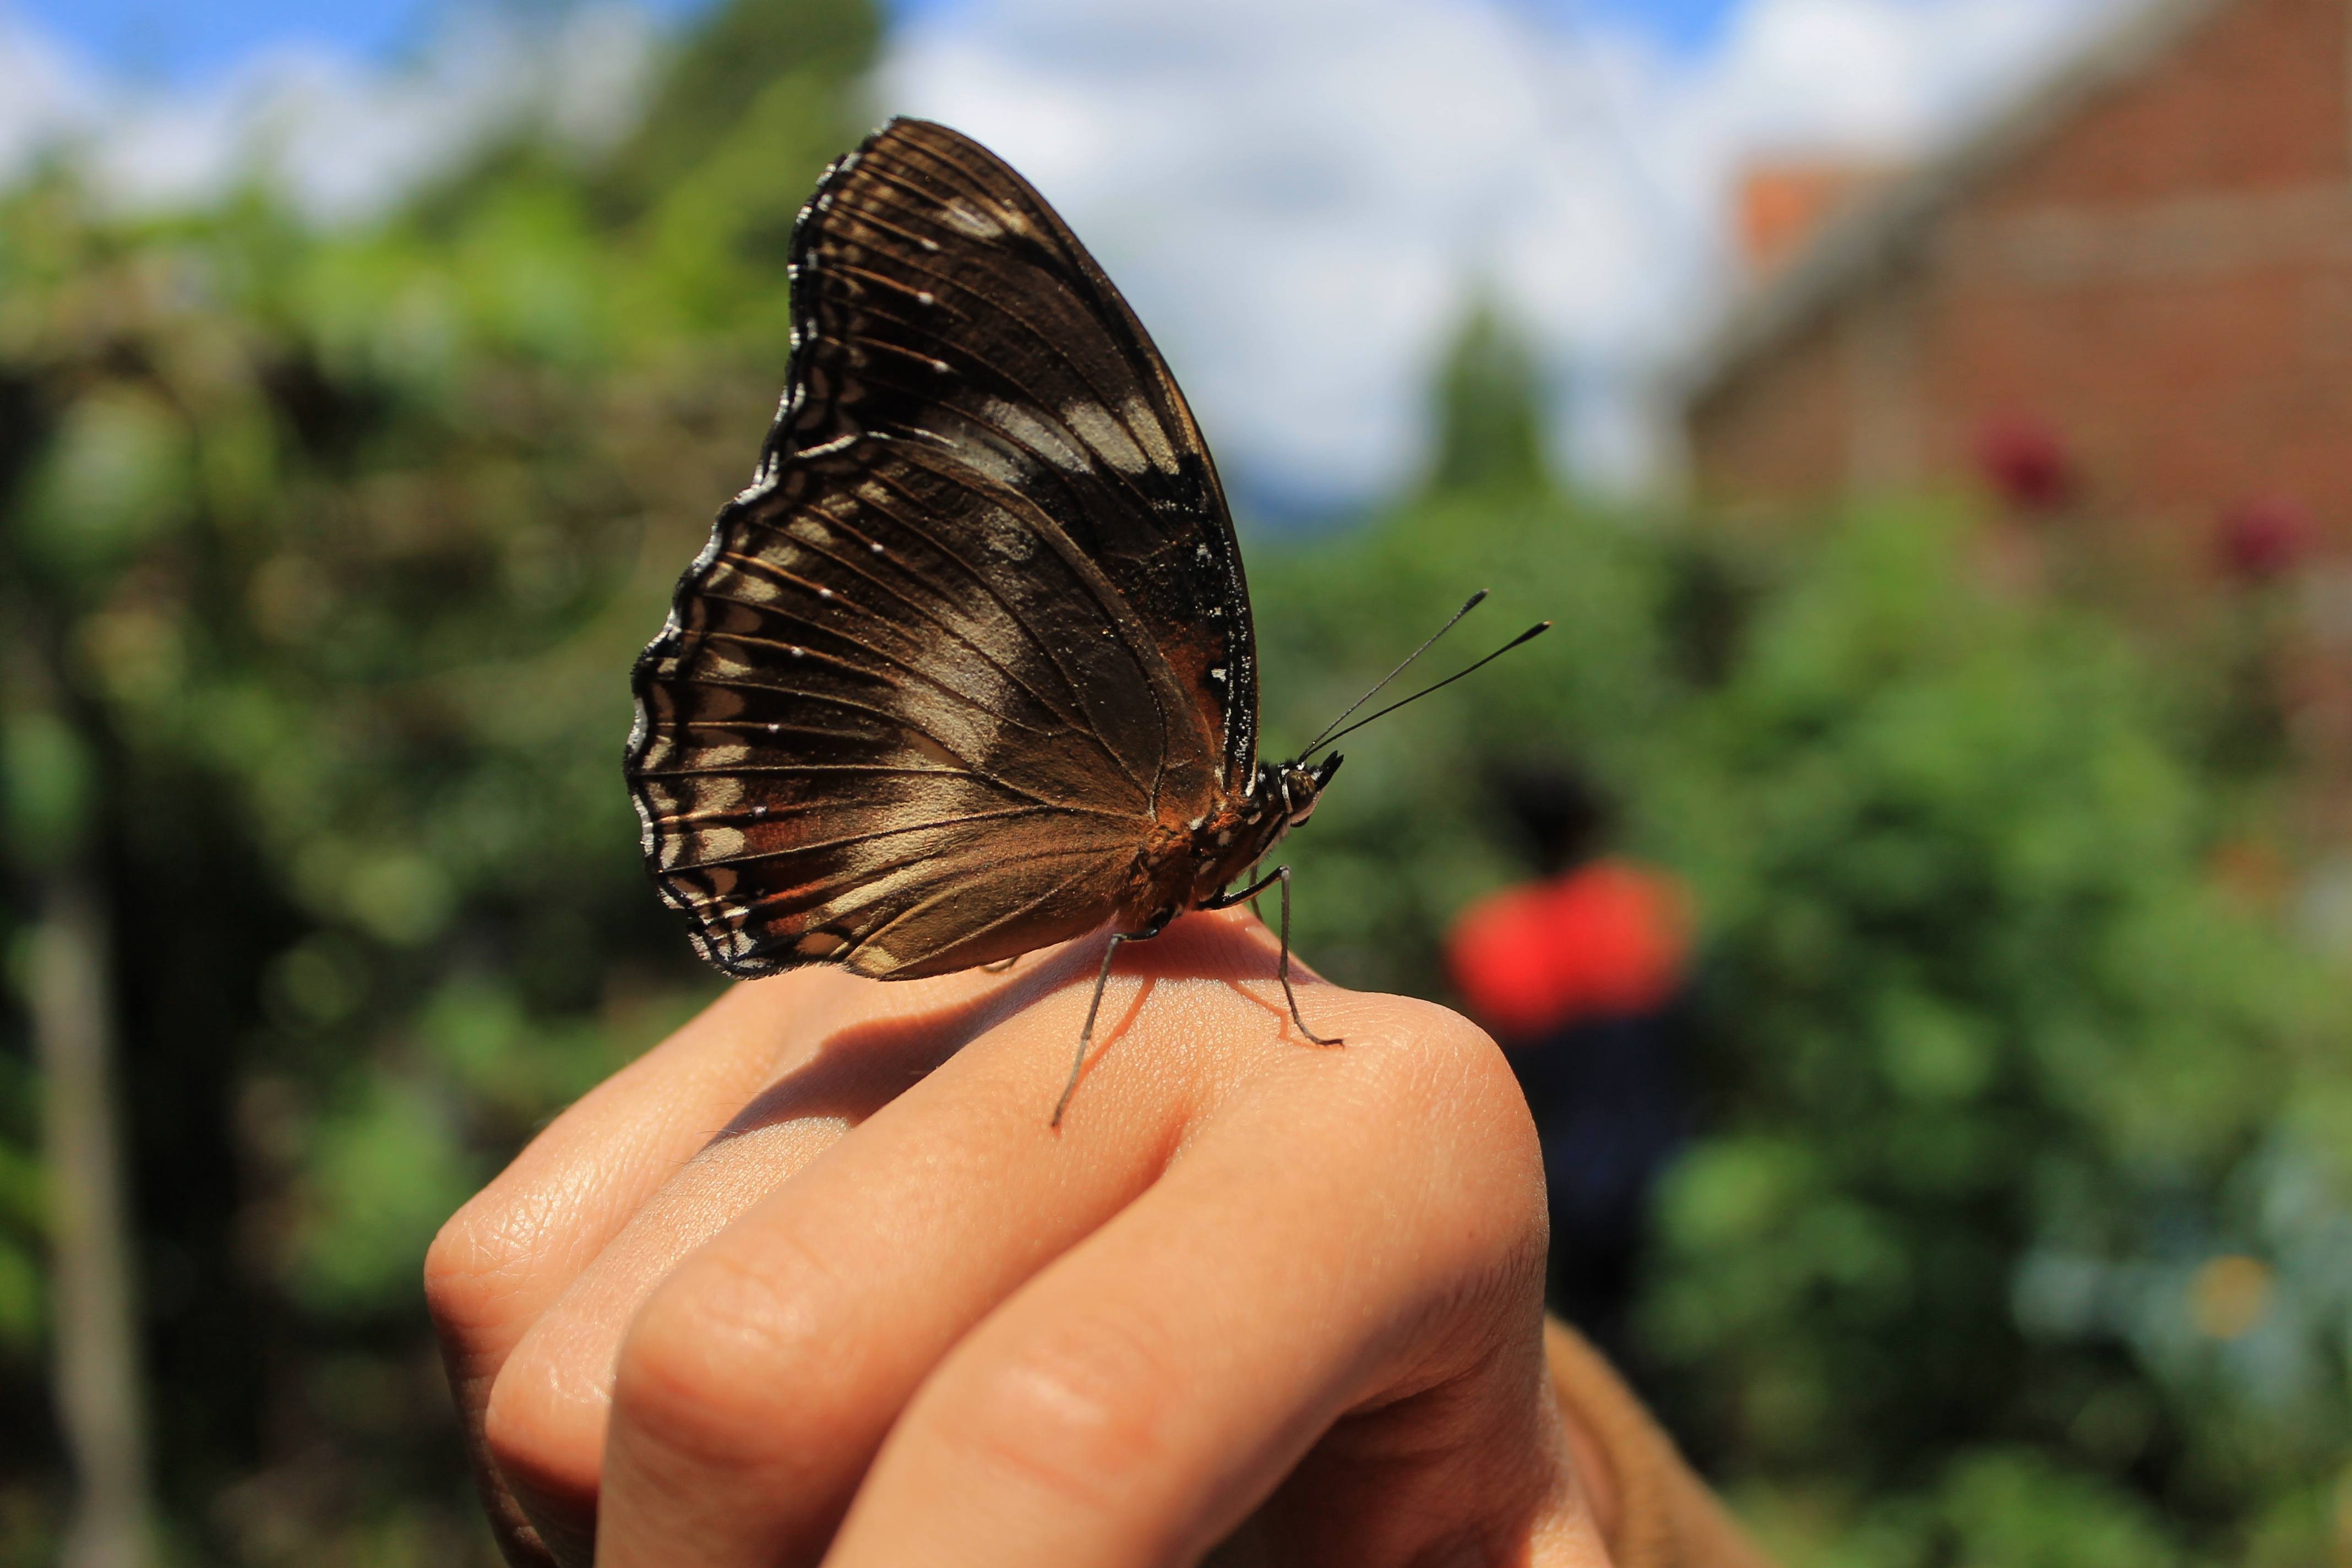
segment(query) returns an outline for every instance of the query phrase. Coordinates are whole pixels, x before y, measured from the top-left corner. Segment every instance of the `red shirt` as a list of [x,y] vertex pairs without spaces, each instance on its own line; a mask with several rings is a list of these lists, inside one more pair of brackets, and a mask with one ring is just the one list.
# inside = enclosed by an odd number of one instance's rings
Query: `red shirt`
[[1540,1036],[1578,1019],[1652,1012],[1667,1001],[1680,982],[1688,949],[1688,920],[1681,889],[1670,879],[1622,860],[1602,858],[1550,879],[1502,890],[1472,905],[1456,922],[1446,944],[1450,973],[1475,1016],[1501,1037],[1523,1038]]

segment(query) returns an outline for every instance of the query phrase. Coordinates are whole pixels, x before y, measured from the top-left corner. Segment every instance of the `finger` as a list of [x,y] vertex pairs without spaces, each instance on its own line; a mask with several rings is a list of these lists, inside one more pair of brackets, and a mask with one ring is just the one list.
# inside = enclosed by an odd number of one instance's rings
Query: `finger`
[[[583,1358],[541,1357],[529,1373],[560,1379],[594,1406],[593,1421],[575,1432],[561,1422],[509,1421],[502,1436],[488,1417],[520,1352],[544,1324],[560,1344],[563,1321],[610,1320],[609,1342],[660,1272],[821,1148],[937,1062],[930,1046],[992,983],[959,975],[889,987],[825,969],[734,987],[684,1029],[567,1111],[437,1237],[427,1278],[492,1520],[511,1538],[526,1532],[525,1515],[565,1562],[585,1562],[592,1550],[594,1474],[612,1358],[591,1342]],[[617,1255],[614,1268],[595,1269],[607,1252]]]
[[[692,1021],[566,1110],[499,1176],[445,1225],[427,1252],[425,1291],[493,1524],[512,1546],[532,1532],[486,1457],[482,1418],[493,1379],[520,1336],[614,1234],[637,1203],[674,1170],[767,1076],[777,1048],[776,1015],[812,999],[807,979],[789,977],[765,985],[733,987]],[[535,1542],[522,1542],[526,1556],[548,1555]]]
[[1113,1215],[1158,1177],[1197,1100],[1223,1075],[1246,1070],[1251,1044],[1261,1057],[1299,1054],[1284,1037],[1279,1004],[1238,994],[1230,976],[1268,974],[1272,957],[1261,926],[1205,916],[1181,922],[1152,944],[1125,951],[1103,1008],[1108,1043],[1058,1133],[1046,1121],[1091,994],[1095,955],[1083,944],[1020,980],[1037,1000],[982,1037],[699,1250],[651,1296],[619,1352],[598,1529],[599,1563],[637,1568],[691,1563],[702,1568],[814,1561],[891,1421],[923,1378],[964,1332],[1039,1268]]
[[1193,1562],[1244,1519],[1341,1417],[1375,1409],[1337,1440],[1351,1451],[1268,1526],[1309,1561],[1361,1564],[1459,1560],[1598,1564],[1598,1539],[1575,1500],[1556,1410],[1547,1395],[1539,1326],[1543,1228],[1539,1163],[1516,1086],[1489,1042],[1442,1010],[1398,1002],[1370,1021],[1350,1016],[1345,1075],[1275,1075],[1214,1120],[1151,1190],[1025,1288],[959,1345],[908,1409],[871,1469],[826,1563],[847,1568],[904,1563],[1132,1565]]
[[[426,1256],[425,1289],[492,1526],[519,1562],[549,1557],[488,1451],[485,1412],[495,1382],[521,1337],[622,1229],[635,1211],[784,1068],[808,1054],[880,988],[827,970],[732,987],[684,1027],[562,1112],[505,1171],[445,1226]],[[584,1561],[583,1546],[565,1557]]]
[[[634,1184],[608,1194],[612,1205],[634,1205],[632,1213],[528,1326],[498,1366],[481,1424],[488,1451],[543,1535],[573,1546],[583,1560],[592,1548],[615,1348],[646,1295],[685,1258],[836,1142],[842,1133],[932,1069],[975,1029],[1003,1016],[1008,1005],[992,999],[1003,983],[971,975],[887,986],[833,973],[839,984],[829,1006],[793,1009],[790,1042],[771,1056],[781,1068],[746,1105],[741,1077],[710,1074],[698,1121],[676,1118],[698,1143],[649,1194]],[[603,1159],[599,1128],[577,1141],[577,1160],[593,1167]]]

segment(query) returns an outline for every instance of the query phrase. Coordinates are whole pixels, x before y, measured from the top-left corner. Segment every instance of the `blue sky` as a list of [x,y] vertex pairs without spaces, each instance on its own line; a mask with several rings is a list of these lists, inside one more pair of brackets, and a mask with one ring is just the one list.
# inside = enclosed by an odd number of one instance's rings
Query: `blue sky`
[[[324,44],[370,59],[387,60],[426,42],[436,21],[459,5],[448,0],[225,0],[193,5],[186,0],[0,0],[0,11],[11,10],[101,64],[145,79],[186,84],[215,78],[260,50],[285,44]],[[666,15],[699,9],[709,0],[636,0],[643,8]],[[518,8],[546,4],[546,0],[504,0]]]
[[[140,78],[187,84],[216,77],[258,51],[282,44],[326,44],[370,59],[391,59],[423,42],[437,19],[460,0],[241,0],[191,5],[185,0],[0,0],[0,12],[10,9],[101,64]],[[1698,52],[1712,41],[1740,0],[1523,0],[1531,9],[1561,20],[1629,20],[1678,52]],[[711,0],[638,0],[644,7],[667,16],[692,13]],[[899,0],[928,12],[951,9],[963,0]],[[550,0],[504,0],[512,5],[544,5]]]

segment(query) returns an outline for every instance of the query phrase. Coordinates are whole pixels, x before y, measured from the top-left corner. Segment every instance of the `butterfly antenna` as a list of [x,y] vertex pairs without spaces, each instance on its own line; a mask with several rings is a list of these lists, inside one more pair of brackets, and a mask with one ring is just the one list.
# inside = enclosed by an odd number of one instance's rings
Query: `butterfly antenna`
[[1548,620],[1535,625],[1508,642],[1465,668],[1405,698],[1394,701],[1346,727],[1318,740],[1308,750],[1332,743],[1383,716],[1457,681],[1547,631],[1553,623]]
[[1476,592],[1436,631],[1391,671],[1301,748],[1299,755],[1302,760],[1325,743],[1348,719],[1391,683],[1441,637],[1487,597],[1489,590],[1482,589]]

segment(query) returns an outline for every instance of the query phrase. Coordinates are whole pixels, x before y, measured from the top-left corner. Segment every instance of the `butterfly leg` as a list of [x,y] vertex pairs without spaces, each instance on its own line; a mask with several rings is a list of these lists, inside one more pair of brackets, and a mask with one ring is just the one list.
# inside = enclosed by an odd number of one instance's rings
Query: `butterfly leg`
[[1221,895],[1198,906],[1204,910],[1223,909],[1253,900],[1270,885],[1279,882],[1281,898],[1279,977],[1294,1023],[1307,1041],[1323,1046],[1344,1045],[1344,1037],[1320,1037],[1305,1025],[1299,1012],[1291,977],[1290,950],[1291,893],[1291,868],[1286,863],[1238,892]]
[[1122,943],[1156,937],[1167,922],[1164,918],[1150,929],[1134,932],[1112,933],[1103,957],[1067,1080],[1050,1119],[1049,1126],[1056,1129],[1073,1096],[1092,1043],[1094,1030],[1114,958]]
[[1000,961],[996,961],[978,966],[982,973],[993,974],[1008,972],[1014,966],[1021,955],[1017,954]]
[[1290,944],[1291,904],[1291,868],[1283,864],[1273,875],[1280,883],[1281,899],[1280,949],[1278,973],[1294,1023],[1307,1040],[1321,1046],[1338,1046],[1345,1043],[1342,1037],[1323,1037],[1317,1035],[1306,1026],[1300,1016],[1291,976]]

